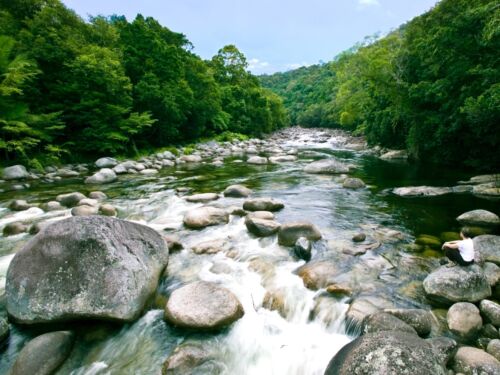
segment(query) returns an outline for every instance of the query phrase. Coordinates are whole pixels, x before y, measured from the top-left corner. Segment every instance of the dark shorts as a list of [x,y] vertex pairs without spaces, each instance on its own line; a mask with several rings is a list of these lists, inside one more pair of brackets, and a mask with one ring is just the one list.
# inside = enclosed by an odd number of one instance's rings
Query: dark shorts
[[458,249],[456,249],[445,247],[445,255],[451,260],[462,266],[466,266],[470,265],[474,263],[474,260],[470,261],[465,261],[462,257]]

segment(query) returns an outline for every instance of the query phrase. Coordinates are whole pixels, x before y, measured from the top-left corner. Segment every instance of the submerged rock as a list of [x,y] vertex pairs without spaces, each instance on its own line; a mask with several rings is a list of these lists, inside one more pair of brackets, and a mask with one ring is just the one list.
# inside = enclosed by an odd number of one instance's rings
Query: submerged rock
[[192,251],[196,254],[215,254],[221,251],[228,251],[231,247],[230,243],[225,240],[221,239],[211,240],[202,242],[197,244],[192,247]]
[[244,201],[243,208],[248,211],[272,211],[270,212],[278,211],[284,208],[283,202],[270,198],[255,198]]
[[476,210],[472,210],[462,214],[455,219],[460,223],[466,225],[489,226],[496,226],[500,225],[500,218],[495,214],[489,211],[481,209]]
[[349,173],[349,166],[345,164],[334,159],[323,159],[311,163],[304,168],[304,172],[312,174],[334,174]]
[[204,331],[218,330],[227,326],[239,319],[245,314],[241,304],[234,294],[227,289],[210,282],[199,281],[187,285],[175,290],[169,298],[165,308],[165,319],[170,323],[179,327],[187,328]]
[[315,241],[320,240],[322,236],[319,230],[314,224],[306,222],[295,222],[293,223],[287,223],[282,225],[279,232],[278,237],[278,244],[285,246],[293,246],[300,237],[303,237],[311,241]]
[[433,196],[438,196],[448,194],[453,192],[451,188],[447,187],[418,186],[414,187],[406,187],[394,188],[392,191],[393,194],[404,197],[412,197]]
[[358,178],[349,178],[345,179],[342,186],[345,188],[350,189],[360,189],[366,187],[365,183],[362,180]]
[[202,346],[194,343],[186,343],[175,348],[164,363],[162,369],[162,375],[193,374],[218,374],[218,369],[213,367],[216,363],[210,363],[210,366],[207,366],[207,362],[212,362],[210,352]]
[[249,164],[260,165],[264,165],[268,163],[268,159],[264,157],[257,156],[253,156],[249,158],[248,157],[247,163]]
[[52,375],[68,357],[72,349],[74,340],[74,334],[69,331],[57,331],[43,334],[33,339],[26,344],[20,352],[11,370],[10,375],[25,375],[29,374],[44,375]]
[[151,228],[142,225],[107,217],[92,216],[88,217],[74,217],[60,221],[46,227],[15,255],[8,270],[6,285],[7,311],[17,322],[28,324],[84,319],[100,319],[122,321],[133,321],[139,316],[146,302],[155,291],[160,275],[168,261],[168,250],[161,236]]
[[451,268],[441,267],[427,276],[423,283],[424,290],[428,298],[436,302],[448,305],[458,302],[477,302],[487,297],[491,296],[491,289],[487,279],[482,270],[477,264],[465,267],[456,266]]
[[386,160],[404,160],[408,159],[408,154],[406,150],[390,150],[380,156],[381,159]]
[[229,215],[226,210],[214,207],[206,206],[188,211],[184,217],[183,222],[186,227],[194,229],[200,229],[209,226],[217,225],[221,224],[225,224],[229,222]]
[[446,375],[447,371],[429,343],[415,335],[404,332],[388,331],[363,335],[345,346],[333,357],[325,371],[325,375],[350,375],[354,374],[365,375],[377,374],[382,375],[398,375],[402,374],[423,375]]
[[305,286],[310,289],[315,290],[326,287],[330,284],[333,277],[337,275],[339,271],[333,262],[325,260],[326,261],[319,261],[305,264],[297,269],[298,276],[302,278]]

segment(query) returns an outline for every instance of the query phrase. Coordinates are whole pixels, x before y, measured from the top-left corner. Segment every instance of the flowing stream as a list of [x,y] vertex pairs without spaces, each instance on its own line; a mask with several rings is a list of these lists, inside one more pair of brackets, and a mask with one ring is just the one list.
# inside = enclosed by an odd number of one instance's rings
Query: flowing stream
[[[481,208],[497,211],[497,203],[467,195],[447,195],[443,197],[406,199],[384,193],[386,188],[413,185],[450,186],[472,174],[440,168],[382,161],[366,151],[344,150],[333,132],[329,140],[318,142],[319,131],[310,130],[281,141],[278,145],[285,149],[298,149],[298,161],[273,165],[258,166],[245,164],[246,155],[226,158],[222,167],[209,164],[185,165],[163,170],[156,176],[129,175],[120,177],[117,182],[97,187],[108,195],[108,202],[118,208],[119,217],[148,225],[162,233],[179,235],[185,249],[171,254],[165,277],[159,287],[159,296],[136,323],[123,326],[88,321],[72,327],[78,335],[72,354],[57,373],[77,375],[106,374],[159,374],[163,362],[181,342],[201,345],[210,351],[212,359],[197,369],[197,374],[322,374],[332,356],[356,335],[356,330],[345,326],[345,315],[353,298],[365,297],[384,300],[390,305],[405,307],[428,307],[418,284],[437,263],[438,254],[432,251],[416,254],[404,252],[402,248],[420,234],[436,235],[459,229],[454,218],[467,210]],[[306,288],[302,280],[294,271],[306,262],[295,257],[291,249],[278,246],[276,236],[260,239],[249,234],[241,217],[232,216],[229,224],[194,231],[186,230],[181,223],[185,212],[202,204],[188,203],[174,189],[187,186],[195,193],[223,191],[230,184],[243,184],[254,190],[253,196],[272,197],[283,201],[286,207],[275,215],[278,222],[308,221],[318,225],[324,238],[313,246],[313,260],[326,259],[337,267],[356,291],[353,297],[333,297],[322,289],[315,291]],[[213,281],[230,289],[242,303],[246,315],[228,329],[217,334],[195,334],[171,327],[163,319],[164,300],[171,291],[188,282],[198,280]],[[27,190],[0,193],[0,231],[8,222],[25,221],[58,220],[70,214],[68,210],[45,213],[36,207],[16,214],[5,208],[11,199],[25,199],[30,202],[44,202],[54,199],[57,194],[75,191],[86,193],[97,188],[82,185],[81,178],[49,184],[35,183]],[[351,175],[365,180],[368,188],[357,190],[344,189],[338,176],[305,174],[302,169],[311,161],[331,156],[357,167]],[[25,342],[40,333],[40,329],[13,326],[9,340],[3,347],[0,375],[6,373]],[[13,255],[32,235],[22,234],[0,238],[0,294],[3,294],[6,272]],[[351,237],[361,231],[367,234],[369,243],[380,243],[360,257],[345,254],[338,249],[352,246]],[[197,255],[190,250],[192,246],[204,241],[222,239],[227,243],[228,249],[212,255]],[[212,204],[224,206],[241,206],[243,199],[222,198]],[[264,303],[267,292],[279,299],[279,307],[272,310]],[[0,313],[6,315],[3,295],[0,299]]]

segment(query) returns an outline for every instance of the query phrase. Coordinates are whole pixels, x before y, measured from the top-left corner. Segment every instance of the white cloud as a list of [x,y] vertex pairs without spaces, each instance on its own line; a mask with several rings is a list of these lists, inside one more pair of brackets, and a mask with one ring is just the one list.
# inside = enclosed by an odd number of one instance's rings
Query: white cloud
[[268,62],[260,60],[256,58],[252,58],[247,61],[248,63],[248,69],[252,72],[258,74],[264,72],[270,65]]
[[358,9],[362,9],[373,6],[380,6],[380,2],[377,0],[358,0]]
[[307,62],[304,62],[300,63],[292,63],[288,64],[285,66],[285,70],[293,70],[297,69],[301,67],[307,67],[314,64],[312,64]]

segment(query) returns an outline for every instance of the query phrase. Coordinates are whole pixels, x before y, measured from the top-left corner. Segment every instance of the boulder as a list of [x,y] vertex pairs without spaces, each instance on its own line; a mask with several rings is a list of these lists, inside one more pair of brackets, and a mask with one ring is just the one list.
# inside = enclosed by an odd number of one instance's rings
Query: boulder
[[113,205],[109,204],[101,204],[99,208],[99,214],[106,216],[115,216],[117,215],[117,211],[115,207]]
[[266,157],[255,156],[251,156],[247,161],[248,164],[260,165],[264,165],[268,163],[268,161]]
[[82,206],[72,207],[71,212],[72,216],[86,216],[97,215],[98,213],[98,209],[99,208],[86,205],[80,205]]
[[500,286],[500,267],[498,266],[494,263],[489,262],[485,262],[483,266],[483,270],[486,277],[489,283],[492,288],[495,287],[498,283]]
[[383,298],[372,296],[363,296],[355,298],[351,303],[346,314],[346,319],[350,328],[356,327],[362,324],[363,319],[368,315],[384,309],[390,309],[394,307],[394,306],[390,301]]
[[20,222],[13,222],[6,224],[3,229],[3,234],[5,237],[19,234],[27,232],[29,227],[26,225]]
[[180,160],[187,163],[199,163],[202,161],[202,157],[199,155],[184,155],[180,157]]
[[425,339],[432,347],[435,354],[440,360],[443,366],[446,366],[450,360],[454,357],[458,348],[458,345],[456,341],[450,338],[446,337],[434,337],[436,338]]
[[346,178],[344,181],[342,186],[345,188],[350,189],[360,189],[366,187],[365,183],[360,179],[358,178]]
[[14,211],[24,211],[34,206],[30,204],[25,200],[14,200],[9,204],[8,208]]
[[499,361],[500,361],[500,339],[493,339],[488,343],[486,351],[487,351],[487,353],[491,355]]
[[450,330],[457,335],[463,338],[470,338],[478,333],[482,326],[482,319],[478,308],[474,304],[466,302],[459,302],[461,303],[456,303],[449,308],[447,315],[447,323]]
[[366,237],[366,234],[362,233],[357,233],[352,237],[352,241],[355,242],[361,242],[365,241]]
[[331,283],[331,279],[338,274],[339,270],[332,261],[323,260],[305,264],[297,269],[298,276],[302,278],[305,286],[310,289],[315,290],[327,287]]
[[447,371],[429,343],[415,335],[397,331],[386,331],[367,334],[357,338],[342,348],[333,358],[328,365],[324,375],[350,375],[354,374],[365,375],[398,375],[402,374],[423,375],[446,375]]
[[34,235],[38,233],[44,228],[51,223],[49,222],[39,222],[32,224],[29,229],[29,234]]
[[428,311],[421,309],[388,309],[384,311],[392,315],[393,315],[409,325],[414,328],[418,335],[423,337],[428,335],[431,331],[434,319],[432,313]]
[[104,184],[113,182],[117,180],[117,176],[115,172],[111,169],[107,168],[103,168],[92,176],[86,178],[85,181],[86,184]]
[[223,193],[225,197],[235,197],[233,198],[248,197],[252,192],[252,190],[242,185],[231,185],[226,188]]
[[196,254],[215,254],[221,251],[228,251],[231,247],[230,243],[222,239],[218,239],[216,240],[211,240],[202,242],[197,244],[192,247],[192,251]]
[[482,300],[480,303],[479,307],[482,315],[485,319],[487,322],[491,322],[494,326],[499,327],[500,327],[500,305],[497,303],[493,301],[487,300]]
[[272,212],[266,211],[255,211],[254,212],[250,212],[247,216],[254,218],[268,220],[274,220],[275,216]]
[[296,157],[292,155],[282,155],[278,156],[275,156],[269,157],[269,162],[273,164],[278,164],[288,162],[292,162],[297,160],[297,157]]
[[312,243],[306,238],[305,237],[301,237],[299,238],[298,238],[294,245],[294,252],[297,257],[306,261],[309,261],[311,258]]
[[160,172],[156,169],[152,168],[146,168],[148,169],[141,170],[139,173],[143,175],[149,176],[158,174]]
[[468,375],[496,375],[500,373],[500,362],[491,355],[480,349],[464,346],[459,348],[454,358],[452,365],[453,370],[457,373],[462,373]]
[[208,282],[199,281],[184,286],[174,291],[169,298],[165,308],[165,319],[172,325],[184,328],[188,328],[201,331],[209,331],[218,330],[227,326],[239,319],[245,314],[241,304],[234,294],[227,289],[216,284]]
[[492,235],[479,235],[473,239],[474,249],[479,255],[482,260],[486,262],[491,262],[500,265],[500,236]]
[[198,344],[191,343],[187,343],[176,347],[163,364],[162,371],[162,375],[193,374],[218,374],[217,370],[207,367],[208,362],[211,362],[211,356],[210,352]]
[[8,269],[6,281],[7,312],[19,323],[29,324],[86,319],[100,319],[127,322],[135,320],[141,313],[147,300],[154,294],[160,276],[168,260],[168,250],[164,241],[158,233],[149,227],[113,218],[98,216],[74,217],[59,221],[48,226],[27,243],[23,249],[16,253]]
[[41,208],[45,211],[52,211],[63,210],[64,208],[59,202],[55,201],[48,201],[50,202],[43,203],[41,206]]
[[188,211],[184,217],[183,222],[186,227],[193,229],[200,229],[209,226],[217,225],[222,224],[227,224],[229,221],[229,215],[226,210],[214,207],[207,206],[203,207],[197,208]]
[[381,155],[380,158],[384,160],[404,160],[408,159],[408,155],[406,151],[407,150],[391,150]]
[[103,158],[99,158],[95,163],[95,166],[98,168],[112,168],[118,165],[118,161],[116,159],[109,157],[101,157]]
[[283,202],[269,198],[256,198],[250,199],[245,201],[243,205],[243,209],[250,211],[272,211],[270,212],[278,211],[284,208]]
[[201,194],[196,194],[189,196],[185,197],[186,201],[193,203],[206,203],[215,200],[219,199],[219,195],[214,193],[203,193]]
[[100,191],[93,191],[89,193],[89,198],[97,200],[103,200],[107,199],[107,195],[104,192]]
[[304,172],[312,174],[334,174],[349,173],[349,166],[343,163],[333,159],[323,159],[311,163],[304,168]]
[[280,228],[280,224],[274,220],[260,219],[252,215],[248,215],[245,219],[245,224],[248,231],[258,237],[267,237],[277,233]]
[[322,236],[319,230],[314,224],[306,222],[296,222],[292,223],[287,223],[282,225],[278,234],[278,243],[283,246],[293,246],[300,237],[303,237],[311,241],[315,241],[320,240]]
[[3,169],[2,174],[2,179],[6,180],[10,180],[23,179],[27,178],[30,176],[28,172],[24,166],[22,165],[15,165],[13,166],[7,167]]
[[487,279],[482,270],[478,265],[470,265],[472,266],[462,267],[458,266],[449,268],[445,267],[441,267],[427,276],[423,283],[424,291],[429,299],[438,303],[446,305],[450,305],[456,302],[477,302],[485,298],[491,297],[491,289]]
[[415,329],[403,321],[399,319],[393,315],[383,312],[377,312],[365,316],[362,322],[362,332],[366,334],[366,333],[370,333],[386,331],[397,331],[406,332],[409,334],[417,335]]
[[500,225],[500,218],[495,214],[489,211],[481,209],[473,210],[462,214],[455,219],[459,222],[464,225],[491,226],[496,226]]
[[87,198],[82,193],[78,192],[72,192],[74,193],[61,194],[56,197],[56,201],[60,202],[61,205],[68,207],[73,207],[77,205],[82,199]]
[[93,207],[97,207],[99,203],[97,200],[90,198],[85,198],[81,200],[80,200],[77,205],[80,206],[85,205]]
[[70,354],[73,347],[74,339],[74,334],[69,331],[58,331],[43,334],[33,339],[27,343],[19,353],[9,375],[25,375],[29,374],[44,375],[53,375]]
[[443,187],[421,186],[417,186],[413,187],[406,187],[394,188],[392,191],[393,194],[403,197],[419,197],[438,196],[447,194],[452,193],[452,189],[448,187]]
[[164,235],[163,237],[167,244],[169,251],[172,252],[182,250],[184,247],[180,240],[179,236],[178,236],[174,234],[169,234],[171,235]]

